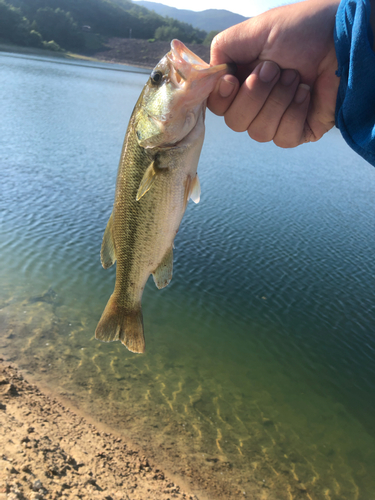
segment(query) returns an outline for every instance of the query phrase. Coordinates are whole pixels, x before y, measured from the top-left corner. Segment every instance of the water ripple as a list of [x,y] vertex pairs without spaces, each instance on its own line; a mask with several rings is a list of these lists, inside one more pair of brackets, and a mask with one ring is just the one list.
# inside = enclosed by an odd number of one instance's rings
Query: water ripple
[[[67,372],[60,367],[66,362],[75,380],[55,378],[77,392],[96,415],[108,410],[108,401],[121,415],[131,407],[146,428],[161,419],[168,430],[192,456],[210,451],[212,457],[235,464],[233,475],[253,477],[266,471],[269,478],[290,477],[289,489],[298,478],[318,498],[351,499],[353,490],[373,491],[375,418],[374,259],[375,172],[348,150],[334,131],[317,144],[287,151],[255,143],[226,129],[220,119],[207,115],[207,136],[199,167],[203,199],[197,207],[190,204],[176,240],[173,283],[159,292],[150,279],[143,300],[147,345],[146,357],[133,357],[119,345],[102,345],[93,340],[94,327],[114,286],[114,269],[102,270],[99,257],[101,241],[113,201],[116,170],[126,124],[144,81],[143,75],[131,75],[7,58],[0,80],[3,89],[0,155],[0,237],[1,269],[0,312],[7,310],[6,316],[24,321],[30,297],[41,297],[51,286],[60,300],[52,307],[55,315],[45,332],[41,332],[51,313],[43,301],[37,303],[28,317],[29,337],[20,356],[53,360],[50,374]],[[49,335],[57,355],[45,350],[42,335]],[[169,441],[169,434],[152,430],[155,441]],[[217,481],[221,471],[208,463]],[[103,409],[94,401],[104,399]]]

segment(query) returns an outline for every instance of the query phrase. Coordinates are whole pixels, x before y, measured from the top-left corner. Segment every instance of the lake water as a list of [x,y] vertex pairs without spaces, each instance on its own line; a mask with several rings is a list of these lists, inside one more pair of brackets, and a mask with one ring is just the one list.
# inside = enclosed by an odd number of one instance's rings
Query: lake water
[[175,242],[174,280],[160,292],[150,279],[143,296],[146,354],[134,355],[119,343],[103,344],[94,339],[94,330],[114,286],[114,269],[102,270],[99,255],[103,232],[112,209],[118,160],[129,117],[148,75],[111,70],[104,65],[76,65],[0,53],[0,353],[57,393],[161,459],[171,471],[193,483],[210,498],[286,500],[375,500],[375,239],[374,235],[375,170],[350,150],[335,129],[318,143],[284,151],[271,144],[256,144],[245,135],[232,133],[219,118],[207,113],[206,138],[199,166],[202,194],[200,205],[190,203]]

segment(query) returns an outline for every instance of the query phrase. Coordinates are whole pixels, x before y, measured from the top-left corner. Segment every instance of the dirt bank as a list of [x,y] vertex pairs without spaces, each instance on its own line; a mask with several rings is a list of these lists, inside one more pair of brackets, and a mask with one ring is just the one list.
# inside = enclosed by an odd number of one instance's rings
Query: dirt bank
[[[96,59],[108,62],[120,63],[150,68],[154,67],[158,62],[170,49],[170,43],[161,41],[149,42],[147,40],[133,39],[109,38],[106,42],[106,50],[99,51],[91,55]],[[209,47],[195,44],[186,44],[190,49],[205,61],[209,63]]]
[[171,498],[197,500],[199,498],[173,482],[163,470],[123,439],[98,427],[40,390],[34,385],[27,382],[19,371],[7,363],[0,359],[0,500],[82,499],[129,500],[166,500]]
[[[148,42],[147,40],[133,39],[110,38],[106,40],[103,48],[97,51],[85,51],[81,53],[54,52],[42,49],[33,48],[0,43],[0,52],[7,52],[40,57],[53,57],[69,59],[86,59],[134,66],[148,68],[153,68],[159,61],[170,49],[170,42],[154,41],[156,42]],[[205,61],[209,63],[210,53],[210,48],[205,46],[194,44],[186,44],[190,49]]]

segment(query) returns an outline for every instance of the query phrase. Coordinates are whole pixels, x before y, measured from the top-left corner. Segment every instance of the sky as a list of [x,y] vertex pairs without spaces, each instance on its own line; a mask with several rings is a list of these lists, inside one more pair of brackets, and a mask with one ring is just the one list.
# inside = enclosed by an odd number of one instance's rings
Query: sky
[[197,11],[200,11],[208,9],[224,9],[248,17],[257,15],[271,8],[294,2],[291,0],[154,0],[158,3],[181,9],[185,9]]

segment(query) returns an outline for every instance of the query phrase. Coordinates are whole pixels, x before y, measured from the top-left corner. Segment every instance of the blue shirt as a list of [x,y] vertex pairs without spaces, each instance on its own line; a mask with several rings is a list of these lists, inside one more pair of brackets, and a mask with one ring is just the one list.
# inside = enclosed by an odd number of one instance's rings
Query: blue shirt
[[336,124],[349,146],[375,167],[375,54],[372,49],[373,35],[370,25],[370,4],[368,0],[342,0],[337,11],[334,37],[338,66],[337,75],[341,78],[337,97],[335,117]]

